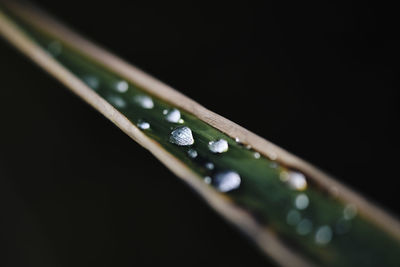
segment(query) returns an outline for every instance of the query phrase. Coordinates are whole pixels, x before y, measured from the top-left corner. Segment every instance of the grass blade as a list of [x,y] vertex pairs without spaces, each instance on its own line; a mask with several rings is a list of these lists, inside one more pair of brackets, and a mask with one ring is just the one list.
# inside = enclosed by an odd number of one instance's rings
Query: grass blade
[[249,236],[264,251],[280,264],[287,266],[309,266],[313,265],[332,266],[396,266],[398,262],[400,231],[399,223],[389,215],[339,183],[303,161],[237,125],[213,113],[169,87],[82,38],[33,6],[5,0],[0,13],[0,33],[12,44],[122,129],[127,134],[151,152],[173,172],[189,184],[219,213]]

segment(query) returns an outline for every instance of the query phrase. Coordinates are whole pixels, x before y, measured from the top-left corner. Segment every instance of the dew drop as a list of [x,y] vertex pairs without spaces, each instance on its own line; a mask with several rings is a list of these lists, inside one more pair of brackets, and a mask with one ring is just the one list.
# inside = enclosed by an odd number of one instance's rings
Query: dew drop
[[181,126],[172,131],[170,137],[169,141],[179,146],[188,146],[193,144],[195,142],[194,141],[191,129],[190,128],[185,126]]
[[295,199],[295,205],[297,209],[302,210],[306,209],[308,207],[309,203],[309,199],[307,195],[305,194],[299,194]]
[[310,233],[312,229],[312,222],[308,219],[302,219],[297,225],[296,230],[298,234],[302,235],[306,235]]
[[221,192],[228,192],[232,190],[236,189],[240,186],[241,182],[241,178],[240,178],[239,174],[233,171],[225,171],[223,172],[217,173],[214,178],[214,183],[217,189]]
[[294,225],[298,224],[301,219],[301,217],[300,213],[296,210],[293,209],[289,211],[287,215],[286,220],[289,225]]
[[90,87],[93,89],[98,89],[100,83],[98,78],[94,76],[90,75],[88,75],[83,77],[83,81]]
[[211,162],[209,162],[205,164],[206,169],[211,170],[215,169],[214,168],[214,164]]
[[126,102],[121,98],[117,96],[110,96],[108,99],[110,103],[119,108],[124,108],[126,106]]
[[205,177],[204,178],[204,182],[207,184],[211,184],[212,180],[211,177],[207,176]]
[[343,215],[344,219],[349,220],[353,219],[357,214],[357,209],[355,205],[353,204],[350,204],[346,205],[346,206],[343,211]]
[[228,149],[228,143],[227,141],[223,139],[220,139],[216,141],[210,141],[208,145],[209,148],[211,152],[216,153],[222,153],[227,151]]
[[237,137],[236,136],[235,141],[236,143],[240,143],[240,139]]
[[154,105],[152,98],[148,96],[144,95],[138,95],[134,97],[134,101],[142,107],[142,108],[147,109],[151,109],[155,106]]
[[127,82],[125,81],[119,81],[115,84],[115,88],[118,92],[123,93],[127,92],[129,86]]
[[198,152],[197,151],[193,149],[189,149],[187,152],[190,158],[196,158],[198,156]]
[[[181,114],[179,110],[174,108],[174,109],[169,110],[165,113],[163,112],[165,116],[165,119],[170,122],[175,123],[181,123]],[[183,120],[182,121],[183,123]]]
[[295,190],[302,191],[306,189],[307,187],[307,182],[305,177],[302,173],[296,172],[289,172],[288,175],[288,180],[287,180],[289,187],[290,187]]
[[332,237],[332,230],[330,226],[326,225],[318,228],[315,235],[315,242],[320,245],[324,245],[329,243],[331,241]]
[[253,156],[255,157],[253,158],[259,159],[261,156],[259,152],[254,152]]
[[150,124],[147,122],[143,121],[139,121],[137,125],[140,129],[145,130],[150,128]]

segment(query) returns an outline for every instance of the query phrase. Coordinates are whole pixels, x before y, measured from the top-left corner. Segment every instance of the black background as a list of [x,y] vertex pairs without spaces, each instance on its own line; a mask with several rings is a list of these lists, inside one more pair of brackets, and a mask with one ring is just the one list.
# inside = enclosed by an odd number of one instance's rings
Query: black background
[[[181,3],[141,1],[37,1],[40,5],[81,33],[211,109],[318,166],[396,215],[400,212],[397,196],[399,134],[398,127],[398,50],[400,46],[396,9],[392,6],[346,1],[345,5],[337,2],[284,4],[265,2],[249,3]],[[2,79],[0,91],[0,224],[1,260],[6,266],[144,266],[165,264],[186,265],[202,265],[261,266],[269,263],[249,242],[211,210],[191,191],[146,151],[127,137],[122,132],[1,40],[0,45],[0,71]]]

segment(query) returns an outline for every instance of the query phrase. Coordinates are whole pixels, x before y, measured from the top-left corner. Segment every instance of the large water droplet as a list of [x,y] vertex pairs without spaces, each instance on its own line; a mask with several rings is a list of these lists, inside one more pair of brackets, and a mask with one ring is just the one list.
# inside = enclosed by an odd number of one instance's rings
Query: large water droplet
[[217,189],[222,192],[227,192],[236,189],[240,186],[241,182],[241,178],[240,178],[239,174],[233,171],[226,171],[218,173],[217,173],[214,178],[214,183]]
[[216,153],[222,153],[227,151],[229,146],[227,141],[223,139],[220,139],[216,141],[210,141],[208,145],[209,148],[211,152]]
[[189,156],[189,157],[194,158],[196,158],[198,156],[198,152],[197,151],[193,149],[189,149],[187,152]]
[[140,129],[145,130],[150,128],[150,124],[147,122],[143,121],[139,121],[137,125]]
[[135,103],[139,104],[142,108],[147,109],[151,109],[155,106],[154,105],[152,98],[146,95],[136,95],[134,98]]
[[172,131],[169,140],[170,142],[180,146],[188,146],[193,144],[195,142],[194,141],[191,129],[190,128],[185,126],[181,126]]
[[170,109],[172,110],[167,110],[166,114],[165,111],[162,113],[165,113],[165,119],[170,122],[175,123],[179,123],[181,120],[181,114],[179,110],[177,109]]
[[129,86],[127,82],[125,81],[119,81],[115,84],[115,88],[118,92],[123,93],[127,92]]
[[318,228],[315,235],[315,242],[320,245],[324,245],[330,242],[332,238],[332,234],[333,235],[331,227],[327,225],[326,225]]
[[299,194],[295,199],[295,205],[297,209],[302,210],[307,208],[309,204],[309,199],[306,194]]

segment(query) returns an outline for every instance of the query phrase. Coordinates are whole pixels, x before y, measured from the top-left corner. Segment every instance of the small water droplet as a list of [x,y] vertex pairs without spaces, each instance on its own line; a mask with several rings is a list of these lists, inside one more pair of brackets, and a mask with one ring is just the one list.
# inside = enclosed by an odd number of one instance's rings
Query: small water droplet
[[166,109],[163,110],[163,115],[166,115],[168,112],[168,110]]
[[115,88],[118,92],[123,93],[127,92],[127,91],[129,87],[128,83],[125,81],[119,81],[115,84]]
[[174,108],[175,109],[168,110],[166,114],[165,115],[165,119],[170,122],[175,123],[179,123],[181,119],[181,114],[179,110]]
[[248,144],[247,146],[246,144],[246,147],[249,151],[252,147],[252,146]]
[[188,146],[193,144],[195,142],[194,141],[191,129],[190,128],[185,126],[181,126],[172,131],[170,137],[169,141],[179,146]]
[[309,199],[307,195],[305,194],[299,194],[295,199],[295,205],[297,209],[302,210],[306,209],[308,207],[309,203]]
[[291,209],[288,213],[286,219],[287,223],[290,225],[294,225],[298,224],[301,219],[301,215],[300,214],[297,210]]
[[237,136],[235,139],[236,143],[240,143],[240,140]]
[[83,77],[83,81],[90,87],[93,89],[98,89],[100,83],[98,78],[94,76],[90,75],[87,75]]
[[228,143],[227,141],[223,139],[220,139],[216,141],[210,141],[208,145],[208,146],[211,152],[216,153],[222,153],[228,151]]
[[217,189],[221,192],[228,192],[235,189],[239,188],[241,181],[239,174],[233,171],[226,171],[218,173],[217,173],[214,178],[214,183]]
[[56,56],[60,55],[62,51],[62,44],[58,41],[52,41],[48,46],[48,51],[49,51],[51,55]]
[[143,121],[139,121],[137,125],[140,129],[145,130],[150,128],[150,124],[147,122]]
[[353,219],[357,214],[357,209],[355,205],[353,204],[349,204],[344,208],[343,213],[344,219],[349,220]]
[[254,152],[253,156],[255,157],[253,158],[259,159],[261,156],[259,152]]
[[305,177],[302,173],[296,172],[289,172],[288,175],[288,180],[287,180],[289,187],[290,187],[295,190],[302,191],[306,189],[307,187],[307,182]]
[[278,166],[279,165],[275,162],[271,162],[270,165],[271,168],[276,169]]
[[205,177],[204,178],[204,182],[207,184],[211,184],[212,180],[211,177],[207,176]]
[[332,230],[330,226],[326,225],[318,228],[315,235],[315,242],[320,245],[324,245],[329,243],[331,241],[332,237]]
[[155,106],[154,105],[152,98],[146,95],[137,95],[134,97],[134,101],[142,107],[142,108],[147,109],[151,109]]
[[193,149],[189,149],[187,152],[189,156],[189,157],[194,158],[196,158],[198,156],[198,152],[197,151]]
[[312,222],[308,219],[302,219],[298,224],[296,228],[297,233],[301,235],[305,235],[309,234],[312,230]]
[[126,102],[121,97],[115,96],[110,96],[108,99],[109,102],[115,106],[119,108],[124,108],[126,106]]
[[205,164],[206,169],[211,170],[215,169],[214,168],[214,164],[211,162],[209,162]]

